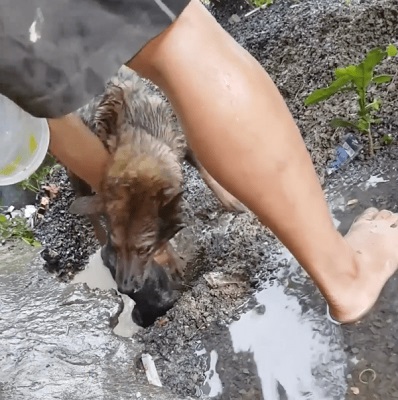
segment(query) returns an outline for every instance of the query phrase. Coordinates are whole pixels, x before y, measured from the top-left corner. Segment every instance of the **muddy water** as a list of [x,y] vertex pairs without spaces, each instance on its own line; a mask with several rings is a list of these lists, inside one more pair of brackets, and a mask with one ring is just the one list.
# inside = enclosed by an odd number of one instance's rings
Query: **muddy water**
[[[235,352],[252,351],[261,382],[264,399],[291,399],[297,400],[312,399],[317,400],[342,399],[346,390],[345,374],[346,358],[342,344],[342,332],[327,319],[324,306],[315,290],[310,290],[312,284],[300,272],[297,264],[292,264],[289,278],[282,275],[273,285],[266,288],[255,296],[260,306],[264,306],[264,314],[258,312],[259,305],[229,327]],[[305,309],[304,304],[311,308]]]
[[[117,286],[108,268],[106,268],[101,259],[100,250],[91,256],[86,268],[75,276],[71,284],[84,283],[91,289],[111,290],[112,289],[117,291]],[[133,300],[127,296],[118,292],[122,299],[124,305],[122,313],[119,315],[118,322],[113,331],[113,333],[119,336],[129,338],[141,328],[132,321],[131,314],[135,304]]]
[[[260,381],[259,389],[254,398],[272,400],[342,400],[347,390],[346,376],[347,356],[344,351],[343,336],[340,327],[330,322],[327,316],[324,302],[309,280],[294,260],[290,258],[288,267],[280,273],[277,279],[255,295],[257,306],[244,314],[229,326],[228,333],[231,337],[224,340],[231,342],[234,353],[229,357],[242,357],[246,353],[250,354]],[[211,397],[226,399],[248,399],[254,394],[243,396],[244,391],[225,385],[228,390],[221,391],[217,380],[208,380],[203,392]],[[217,367],[210,356],[210,370],[217,372]]]

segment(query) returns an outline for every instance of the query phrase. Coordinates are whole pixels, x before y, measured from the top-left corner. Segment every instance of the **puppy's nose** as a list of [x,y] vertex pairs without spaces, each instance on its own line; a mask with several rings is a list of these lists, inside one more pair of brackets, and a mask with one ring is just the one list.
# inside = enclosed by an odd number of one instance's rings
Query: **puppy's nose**
[[122,293],[125,294],[129,294],[129,293],[138,291],[141,287],[141,286],[138,281],[135,277],[130,277],[132,278],[125,278],[120,286],[118,290]]

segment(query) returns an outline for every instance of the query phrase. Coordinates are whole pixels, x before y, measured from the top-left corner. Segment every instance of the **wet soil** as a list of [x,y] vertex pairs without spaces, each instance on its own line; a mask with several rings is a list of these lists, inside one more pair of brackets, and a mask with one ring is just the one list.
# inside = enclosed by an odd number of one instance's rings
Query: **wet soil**
[[[266,399],[295,400],[306,399],[327,400],[342,399],[346,392],[348,399],[377,399],[394,398],[398,393],[395,321],[394,279],[386,289],[385,295],[378,305],[382,310],[359,326],[337,329],[326,319],[323,300],[308,280],[295,270],[286,269],[290,257],[280,258],[283,250],[271,232],[262,226],[252,214],[237,215],[225,212],[191,167],[185,166],[187,211],[188,226],[176,238],[177,248],[188,260],[189,279],[187,289],[173,309],[152,327],[133,336],[144,350],[153,356],[162,382],[176,395],[201,397],[216,393],[219,399]],[[337,97],[325,103],[306,109],[303,104],[304,98],[313,90],[331,81],[333,68],[357,61],[372,47],[397,42],[397,4],[396,0],[351,1],[348,7],[344,2],[310,0],[294,1],[276,0],[273,5],[246,18],[245,13],[250,9],[245,2],[226,2],[213,11],[219,21],[263,65],[279,87],[301,130],[321,180],[325,179],[325,166],[334,155],[335,145],[346,131],[329,128],[328,121],[332,118],[353,113],[354,100],[348,96]],[[60,170],[50,179],[62,189],[35,232],[45,247],[46,267],[65,281],[70,280],[76,272],[84,268],[89,258],[99,247],[85,218],[67,213],[74,196],[64,171]],[[388,187],[381,183],[362,192],[357,183],[366,182],[375,172],[393,174],[391,163],[397,163],[398,147],[394,144],[379,151],[375,159],[368,160],[366,148],[347,169],[327,179],[325,185],[330,201],[337,203],[343,192],[344,199],[355,197],[362,199],[355,207],[332,207],[341,230],[347,229],[354,216],[369,204],[396,209],[395,178],[391,179]],[[236,343],[231,335],[231,326],[255,305],[261,309],[261,302],[282,316],[264,329],[262,323],[256,327],[264,343],[273,343],[282,356],[273,358],[271,366],[263,364],[260,354],[267,354],[268,348],[258,347],[257,355],[250,346]],[[384,100],[381,114],[383,121],[374,131],[375,141],[387,132],[396,138],[398,123],[396,108],[398,92],[379,88],[376,94]],[[273,298],[261,297],[257,291],[270,284],[283,286],[283,299],[295,298],[293,305],[278,310]],[[229,279],[232,272],[244,278],[240,283],[214,288],[206,277],[211,271]],[[299,331],[310,355],[303,369],[291,361],[305,358],[291,342],[299,337]],[[360,372],[368,368],[376,371],[376,380],[368,384],[359,382]],[[397,61],[390,61],[379,68],[380,73],[396,73]],[[210,366],[210,354],[217,358],[216,370],[205,375]],[[142,371],[137,371],[136,382],[146,384],[146,378]],[[229,22],[231,14],[238,14],[241,19],[236,23]],[[295,379],[299,375],[300,388],[288,383]],[[316,344],[307,338],[318,332]],[[319,348],[321,356],[317,357],[309,350]],[[288,271],[299,279],[290,279],[284,271]],[[314,372],[315,380],[308,377],[308,371]],[[328,388],[320,396],[319,387]],[[331,373],[330,363],[336,366]],[[362,381],[369,376],[361,374]]]

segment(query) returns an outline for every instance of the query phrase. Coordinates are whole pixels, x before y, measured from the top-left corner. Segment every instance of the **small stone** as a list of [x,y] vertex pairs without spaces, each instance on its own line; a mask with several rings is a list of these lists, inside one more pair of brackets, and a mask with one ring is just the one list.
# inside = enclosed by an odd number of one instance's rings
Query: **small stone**
[[360,392],[358,387],[352,387],[350,388],[351,392],[355,395],[358,395]]
[[242,20],[241,19],[237,14],[233,14],[228,20],[229,23],[234,24],[238,23]]
[[351,206],[356,204],[360,201],[357,199],[352,199],[347,202],[347,206]]
[[264,315],[266,311],[266,308],[264,304],[259,304],[261,305],[256,306],[254,310],[257,314],[262,315]]

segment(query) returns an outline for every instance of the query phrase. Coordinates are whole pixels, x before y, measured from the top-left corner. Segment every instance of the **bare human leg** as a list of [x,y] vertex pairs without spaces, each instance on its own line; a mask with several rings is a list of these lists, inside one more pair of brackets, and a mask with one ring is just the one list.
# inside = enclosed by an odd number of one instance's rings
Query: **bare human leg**
[[218,182],[247,206],[278,236],[310,275],[328,302],[333,317],[342,322],[354,322],[370,309],[376,301],[385,283],[397,269],[398,215],[385,211],[369,210],[361,216],[344,239],[334,228],[323,194],[308,153],[295,123],[274,83],[260,65],[223,30],[198,0],[192,0],[180,17],[164,32],[145,46],[128,64],[143,76],[150,79],[165,92],[181,121],[191,146],[204,166]]

